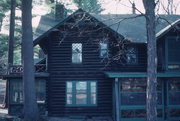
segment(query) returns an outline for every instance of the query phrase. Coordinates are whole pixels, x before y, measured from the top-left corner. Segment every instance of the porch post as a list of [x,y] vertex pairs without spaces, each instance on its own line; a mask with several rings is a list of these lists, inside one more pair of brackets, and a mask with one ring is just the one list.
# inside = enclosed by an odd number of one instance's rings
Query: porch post
[[116,121],[120,121],[120,109],[119,96],[119,89],[118,91],[119,87],[118,89],[119,83],[117,82],[119,82],[118,78],[115,78],[115,101],[116,105],[115,103],[116,109]]

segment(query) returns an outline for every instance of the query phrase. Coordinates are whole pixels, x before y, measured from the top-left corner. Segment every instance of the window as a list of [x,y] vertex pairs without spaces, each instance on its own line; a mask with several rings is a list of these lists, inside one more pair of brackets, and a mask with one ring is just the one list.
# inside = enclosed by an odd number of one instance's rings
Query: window
[[180,50],[180,38],[174,37],[169,37],[167,40],[166,45],[167,43],[167,49],[166,47],[167,51],[167,69],[170,70],[180,70],[180,58],[179,54]]
[[73,63],[77,64],[82,63],[82,44],[80,43],[73,43],[72,46],[72,63]]
[[108,56],[108,47],[107,43],[100,43],[100,58],[107,58]]
[[96,87],[96,82],[92,81],[68,81],[66,84],[66,104],[70,106],[92,106],[97,104],[96,98],[97,94]]
[[126,62],[128,65],[133,64],[137,64],[138,63],[137,54],[137,48],[133,47],[127,47],[126,56]]
[[[146,115],[146,86],[147,88],[146,78],[137,78],[134,77],[130,78],[121,78],[120,87],[120,100],[121,110],[120,108],[121,116],[122,120],[132,120],[136,118],[137,120],[140,119],[145,121]],[[160,80],[158,80],[157,90],[158,98],[157,102],[158,104],[157,115],[158,113],[158,118],[162,118],[162,112],[163,108],[162,107],[163,103],[162,98],[163,100],[162,91],[162,81]]]
[[[10,102],[13,103],[23,103],[23,87],[22,80],[12,80],[10,83]],[[37,103],[45,103],[46,93],[45,94],[46,90],[46,84],[45,80],[37,80],[35,81],[36,87],[36,95]]]
[[168,91],[167,95],[168,97],[167,101],[168,103],[167,107],[168,105],[168,111],[167,109],[170,118],[174,119],[178,119],[176,120],[180,119],[180,106],[179,108],[180,102],[180,80],[178,79],[173,79],[166,81],[168,82],[167,89],[168,87]]

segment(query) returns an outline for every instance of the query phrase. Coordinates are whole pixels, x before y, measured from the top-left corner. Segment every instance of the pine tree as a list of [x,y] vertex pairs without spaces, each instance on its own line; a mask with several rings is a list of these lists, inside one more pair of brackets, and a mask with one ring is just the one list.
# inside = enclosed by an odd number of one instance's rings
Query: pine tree
[[23,47],[23,65],[24,69],[23,74],[23,78],[24,96],[24,117],[24,121],[37,121],[39,117],[39,116],[38,108],[36,100],[35,83],[34,68],[34,63],[33,54],[34,56],[33,48],[33,44],[32,25],[32,0],[22,0],[22,41]]
[[73,0],[73,1],[77,6],[77,7],[82,9],[90,13],[94,13],[97,14],[102,12],[103,10],[98,0]]

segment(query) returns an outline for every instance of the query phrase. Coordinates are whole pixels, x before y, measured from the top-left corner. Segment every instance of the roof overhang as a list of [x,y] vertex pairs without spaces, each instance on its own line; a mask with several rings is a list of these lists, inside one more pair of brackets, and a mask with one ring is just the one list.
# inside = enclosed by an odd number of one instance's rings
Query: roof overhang
[[156,34],[156,39],[158,40],[159,39],[167,33],[172,29],[174,28],[176,31],[180,31],[180,28],[177,27],[178,24],[180,24],[180,19],[177,20],[171,24],[170,24]]
[[[105,72],[105,75],[110,78],[121,78],[136,77],[147,77],[147,73],[145,72]],[[157,75],[157,77],[180,77],[180,72],[158,72]]]

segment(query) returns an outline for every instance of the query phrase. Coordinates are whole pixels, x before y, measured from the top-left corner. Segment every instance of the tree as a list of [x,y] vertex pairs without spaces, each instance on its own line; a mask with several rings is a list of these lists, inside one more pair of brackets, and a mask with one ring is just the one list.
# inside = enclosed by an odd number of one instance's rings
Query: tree
[[[160,8],[161,6],[162,8],[162,9],[165,13],[169,15],[172,14],[176,14],[178,8],[180,4],[180,2],[174,3],[174,0],[166,0],[164,1],[159,1]],[[166,2],[167,2],[167,4],[163,3]]]
[[100,5],[98,0],[73,0],[73,1],[77,6],[78,8],[82,8],[84,10],[88,12],[97,14],[102,12],[104,10],[100,7],[102,6]]
[[[12,64],[13,66],[13,57],[14,43],[14,35],[15,21],[15,14],[16,0],[11,0],[11,7],[10,22],[9,36],[8,47],[8,72],[6,73],[9,73],[9,68]],[[5,108],[6,106],[7,108],[8,98],[8,93],[7,95],[8,89],[8,81],[6,84],[6,92],[3,104]]]
[[23,72],[23,76],[24,100],[24,120],[27,121],[37,121],[39,117],[38,108],[36,100],[35,84],[34,69],[33,49],[33,45],[32,26],[32,0],[22,0],[22,37],[23,63],[24,70]]
[[145,9],[146,25],[147,35],[147,53],[148,57],[147,74],[147,88],[146,92],[147,96],[146,95],[147,99],[146,101],[147,109],[147,121],[157,121],[157,86],[157,76],[156,78],[157,70],[157,50],[156,45],[155,28],[155,7],[156,5],[155,0],[143,0],[143,4]]
[[13,57],[14,43],[14,37],[15,23],[15,14],[16,0],[11,0],[11,9],[10,22],[9,37],[9,41],[8,46],[9,44],[8,51],[8,65],[13,65]]
[[1,0],[0,3],[0,31],[1,29],[3,19],[5,16],[5,12],[6,12],[10,9],[10,5],[9,0]]

